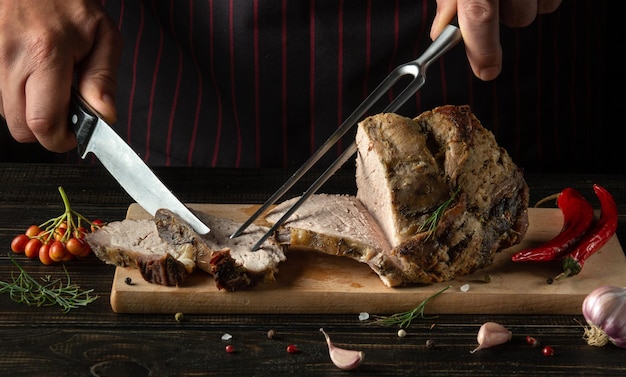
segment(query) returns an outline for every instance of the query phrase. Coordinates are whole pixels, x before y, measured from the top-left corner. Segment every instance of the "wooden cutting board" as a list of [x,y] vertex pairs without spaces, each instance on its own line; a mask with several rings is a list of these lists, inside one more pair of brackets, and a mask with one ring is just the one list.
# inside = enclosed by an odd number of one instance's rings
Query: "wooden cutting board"
[[[563,221],[560,209],[530,208],[529,213],[530,227],[522,243],[499,253],[492,266],[448,282],[426,286],[386,288],[369,267],[350,259],[291,249],[287,254],[287,261],[282,263],[276,281],[263,283],[250,290],[234,292],[218,291],[210,275],[200,271],[194,272],[185,282],[184,287],[166,287],[145,282],[136,269],[116,267],[111,295],[111,307],[117,313],[202,313],[206,314],[229,313],[356,313],[389,314],[413,309],[423,300],[450,285],[444,293],[428,303],[426,312],[433,314],[453,313],[460,314],[580,314],[582,301],[591,290],[602,285],[626,286],[626,257],[616,236],[588,260],[579,275],[548,284],[547,278],[556,276],[561,270],[560,262],[540,263],[515,263],[510,260],[511,255],[522,248],[547,241],[560,231]],[[242,222],[257,209],[257,205],[201,204],[189,206],[193,209]],[[134,204],[129,207],[127,218],[134,219],[151,217],[139,206]],[[486,274],[491,275],[491,283],[483,282]],[[125,283],[131,277],[132,285]],[[465,285],[469,288],[465,291],[460,288]]]

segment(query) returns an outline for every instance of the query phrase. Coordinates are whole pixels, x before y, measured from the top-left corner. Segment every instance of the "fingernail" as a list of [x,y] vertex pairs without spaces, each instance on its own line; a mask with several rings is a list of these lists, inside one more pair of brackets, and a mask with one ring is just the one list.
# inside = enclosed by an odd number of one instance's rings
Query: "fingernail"
[[479,78],[484,81],[489,81],[494,79],[500,74],[501,68],[500,66],[494,66],[482,69],[479,73]]

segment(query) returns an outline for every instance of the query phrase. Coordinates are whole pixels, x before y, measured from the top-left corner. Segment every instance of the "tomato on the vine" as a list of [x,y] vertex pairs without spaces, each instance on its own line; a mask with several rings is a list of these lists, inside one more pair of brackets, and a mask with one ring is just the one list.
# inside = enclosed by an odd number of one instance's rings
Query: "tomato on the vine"
[[41,228],[37,225],[32,225],[28,227],[25,233],[25,235],[29,237],[30,238],[38,236],[41,232]]
[[38,258],[42,263],[47,265],[57,262],[69,261],[78,257],[87,257],[92,251],[90,245],[85,241],[85,236],[90,230],[95,231],[106,224],[99,219],[92,222],[71,208],[66,194],[62,187],[58,187],[66,210],[59,216],[51,218],[39,225],[30,225],[23,234],[18,235],[11,241],[11,248],[16,253],[23,253],[29,258]]
[[34,258],[38,257],[40,248],[42,247],[42,242],[37,238],[33,238],[28,241],[28,242],[25,247],[24,254],[29,258]]
[[67,228],[65,227],[58,227],[54,232],[54,239],[57,241],[62,241],[66,232]]
[[94,231],[101,227],[105,225],[105,224],[102,220],[98,219],[91,221],[91,230]]
[[50,244],[44,244],[39,248],[38,255],[39,259],[43,264],[48,265],[52,265],[53,261],[50,256],[49,249],[50,251]]
[[16,253],[20,253],[20,254],[25,252],[25,248],[30,239],[26,234],[21,234],[17,236],[12,240],[11,247],[12,251]]
[[66,248],[69,253],[76,256],[82,256],[84,255],[88,245],[82,238],[78,238],[72,237],[66,243]]
[[64,258],[63,257],[62,262],[67,262],[72,260],[76,258],[76,256],[69,252],[66,252]]
[[60,262],[64,259],[66,252],[66,248],[64,243],[60,241],[56,240],[50,244],[49,253],[49,258],[54,262]]

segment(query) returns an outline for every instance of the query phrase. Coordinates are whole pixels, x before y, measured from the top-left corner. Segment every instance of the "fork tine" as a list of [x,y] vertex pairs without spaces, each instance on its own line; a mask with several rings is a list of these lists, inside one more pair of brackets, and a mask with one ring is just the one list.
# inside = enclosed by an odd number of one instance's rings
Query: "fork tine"
[[345,162],[353,156],[356,151],[356,145],[354,141],[324,172],[302,195],[295,204],[291,206],[283,216],[277,221],[274,224],[253,247],[252,251],[258,250],[263,243],[300,207],[302,203],[318,190]]
[[[459,28],[455,25],[448,25],[437,38],[418,59],[400,66],[393,70],[357,108],[310,158],[248,219],[229,237],[234,238],[238,236],[263,213],[280,198],[311,169],[314,164],[351,129],[384,94],[388,92],[399,79],[407,75],[413,75],[413,79],[393,101],[385,108],[384,112],[393,112],[399,109],[425,82],[425,70],[430,64],[461,41],[462,37]],[[316,192],[356,151],[356,146],[353,142],[325,171],[307,190],[299,199],[264,235],[251,250],[259,250],[261,244],[271,236],[306,199]]]
[[309,159],[251,216],[229,237],[236,238],[263,213],[289,190],[294,185],[331,149],[368,111],[403,75],[399,75],[395,70],[384,80],[376,88],[357,108]]

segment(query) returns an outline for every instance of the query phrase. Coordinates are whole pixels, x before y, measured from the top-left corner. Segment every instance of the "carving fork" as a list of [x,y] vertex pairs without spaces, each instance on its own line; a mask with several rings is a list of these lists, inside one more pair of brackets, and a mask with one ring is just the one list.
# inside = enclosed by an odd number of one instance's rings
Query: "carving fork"
[[[426,77],[425,75],[427,67],[448,51],[462,40],[462,36],[455,19],[454,23],[447,26],[420,57],[395,68],[357,108],[327,140],[263,205],[232,234],[230,238],[238,237],[243,231],[280,198],[334,145],[355,125],[359,122],[366,113],[383,95],[387,93],[398,80],[407,75],[413,76],[413,80],[403,90],[382,112],[395,112],[424,85]],[[324,172],[305,192],[299,199],[264,235],[251,250],[256,251],[301,205],[307,199],[319,189],[356,151],[356,145],[354,141]]]

